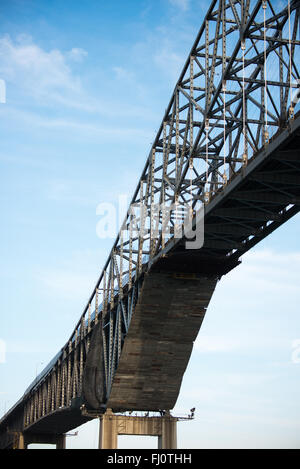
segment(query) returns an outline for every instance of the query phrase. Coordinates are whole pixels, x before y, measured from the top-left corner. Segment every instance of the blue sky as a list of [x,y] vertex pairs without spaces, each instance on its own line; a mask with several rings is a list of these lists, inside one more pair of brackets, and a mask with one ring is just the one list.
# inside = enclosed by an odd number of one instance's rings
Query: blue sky
[[[0,363],[0,414],[13,405],[29,384],[68,339],[88,299],[114,240],[100,240],[96,233],[98,203],[116,202],[120,194],[132,195],[179,74],[202,22],[208,4],[199,0],[132,0],[125,2],[34,0],[2,0],[0,14],[0,78],[6,82],[6,104],[0,104],[1,130],[0,148],[1,184],[1,297],[0,340],[6,344],[5,360]],[[296,216],[244,257],[242,264],[219,283],[194,348],[174,414],[184,414],[196,406],[196,420],[178,424],[178,444],[180,448],[251,447],[299,447],[300,413],[299,395],[300,383],[300,352],[295,344],[300,340],[299,293],[300,256],[299,242],[300,218]],[[67,440],[67,447],[97,447],[97,421],[79,428],[79,436]],[[156,446],[154,439],[121,437],[119,446],[128,447]]]

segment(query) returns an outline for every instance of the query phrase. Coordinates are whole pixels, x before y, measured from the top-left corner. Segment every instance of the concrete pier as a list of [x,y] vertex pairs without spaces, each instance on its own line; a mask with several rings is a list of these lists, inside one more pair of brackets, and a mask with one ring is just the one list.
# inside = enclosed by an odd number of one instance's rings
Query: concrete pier
[[158,436],[158,449],[177,449],[177,418],[171,416],[168,411],[165,416],[155,417],[130,416],[114,414],[110,408],[100,418],[99,449],[118,449],[118,435],[133,435]]
[[34,443],[41,444],[55,444],[57,449],[65,449],[66,445],[66,436],[63,434],[56,435],[54,434],[32,434],[19,432],[15,432],[14,437],[14,449],[27,449],[29,445]]

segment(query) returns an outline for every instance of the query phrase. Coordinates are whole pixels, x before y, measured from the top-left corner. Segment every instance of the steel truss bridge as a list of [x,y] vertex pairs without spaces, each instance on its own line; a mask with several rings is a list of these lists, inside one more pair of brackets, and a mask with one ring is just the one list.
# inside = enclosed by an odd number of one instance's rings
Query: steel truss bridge
[[27,434],[62,434],[110,408],[115,411],[172,409],[176,402],[195,339],[218,281],[240,263],[240,257],[300,210],[300,141],[299,82],[300,52],[299,23],[300,1],[212,0],[208,10],[174,90],[142,173],[122,227],[89,300],[70,338],[50,363],[28,388],[22,397],[0,420],[0,448],[12,447],[16,432]]

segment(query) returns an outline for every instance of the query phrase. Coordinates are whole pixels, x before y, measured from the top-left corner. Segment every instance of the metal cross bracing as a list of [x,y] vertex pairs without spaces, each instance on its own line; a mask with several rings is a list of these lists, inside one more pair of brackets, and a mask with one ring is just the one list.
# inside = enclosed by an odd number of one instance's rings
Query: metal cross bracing
[[177,228],[192,211],[192,216],[224,189],[241,169],[292,119],[299,105],[292,101],[299,87],[299,2],[287,3],[285,8],[278,11],[277,2],[241,0],[213,0],[210,6],[173,93],[139,181],[125,220],[95,289],[83,314],[85,318],[93,301],[96,312],[100,301],[103,306],[102,312],[106,386],[107,396],[110,391],[113,376],[120,354],[123,336],[127,331],[135,300],[131,298],[138,293],[139,279],[155,259],[163,255]]
[[[274,139],[292,121],[299,108],[298,97],[300,79],[299,70],[300,45],[299,34],[299,1],[287,0],[283,9],[277,1],[227,0],[212,0],[199,32],[176,85],[155,139],[123,224],[106,263],[89,300],[68,342],[25,392],[24,426],[28,427],[43,416],[69,406],[71,402],[82,394],[84,366],[93,332],[99,323],[103,341],[104,401],[108,399],[124,342],[145,274],[155,262],[166,254],[178,231],[187,219],[193,220],[203,206],[208,211],[215,198],[228,188],[237,175],[241,173],[263,148],[267,149]],[[244,203],[251,209],[256,201],[253,190],[251,196],[244,193]],[[283,189],[278,198],[290,200]],[[230,214],[220,213],[224,218],[232,216],[232,208]],[[258,196],[268,198],[268,188],[265,193]],[[289,172],[281,178],[293,178]],[[247,227],[240,224],[239,229],[247,231]],[[266,185],[272,186],[272,181],[265,181]]]

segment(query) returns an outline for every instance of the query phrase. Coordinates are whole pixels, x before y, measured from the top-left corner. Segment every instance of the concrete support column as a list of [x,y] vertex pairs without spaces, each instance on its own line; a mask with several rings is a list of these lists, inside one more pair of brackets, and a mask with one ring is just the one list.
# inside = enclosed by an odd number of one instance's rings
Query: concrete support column
[[133,435],[158,436],[158,449],[177,449],[177,418],[171,416],[168,411],[165,416],[158,417],[140,416],[135,416],[117,415],[113,414],[112,410],[108,409],[105,414],[100,416],[99,449],[118,449],[118,435]]
[[158,438],[158,449],[177,449],[177,421],[175,418],[169,417],[165,417],[163,418],[162,419],[162,433]]
[[18,432],[17,441],[17,449],[27,449],[27,444],[25,442],[24,434],[20,432],[19,434]]
[[111,409],[108,409],[105,414],[103,414],[100,418],[99,444],[99,449],[117,449],[117,438],[118,436],[117,421]]
[[63,435],[57,435],[56,448],[57,449],[65,449],[66,447],[66,435],[62,434]]
[[42,444],[55,444],[57,449],[65,449],[66,445],[66,435],[62,434],[33,434],[29,433],[15,432],[15,439],[16,443],[14,444],[14,448],[19,449],[27,449],[29,445],[33,443]]

